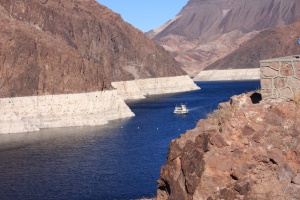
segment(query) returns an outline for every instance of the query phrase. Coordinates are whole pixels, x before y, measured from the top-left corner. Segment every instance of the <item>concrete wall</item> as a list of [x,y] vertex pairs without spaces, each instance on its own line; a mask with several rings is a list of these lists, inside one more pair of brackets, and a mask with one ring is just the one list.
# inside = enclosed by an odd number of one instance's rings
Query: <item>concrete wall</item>
[[140,79],[131,81],[117,82],[113,82],[112,85],[118,90],[118,94],[123,97],[121,98],[128,99],[134,99],[145,98],[145,95],[161,94],[168,93],[173,93],[189,91],[200,89],[193,81],[190,77],[186,75],[187,76],[167,77],[156,78],[144,79]]
[[265,60],[260,61],[261,75],[261,90],[263,99],[283,99],[288,100],[298,98],[300,98],[300,60],[299,56],[292,56],[288,57],[278,58],[273,59]]
[[92,125],[102,125],[108,123],[109,120],[134,116],[134,115],[122,99],[117,95],[117,91],[113,91],[95,92],[89,93],[58,95],[36,96],[28,97],[6,98],[0,99],[0,133],[7,133],[26,132],[37,131],[41,128],[64,127]]
[[259,68],[255,68],[253,69],[238,69],[218,70],[213,70],[201,71],[194,79],[194,81],[213,81],[232,80],[259,80],[260,78],[260,70]]

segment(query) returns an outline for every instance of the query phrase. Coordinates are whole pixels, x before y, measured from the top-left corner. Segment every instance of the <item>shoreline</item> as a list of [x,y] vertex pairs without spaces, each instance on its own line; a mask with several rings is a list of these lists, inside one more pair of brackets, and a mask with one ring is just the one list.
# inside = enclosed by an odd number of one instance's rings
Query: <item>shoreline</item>
[[212,70],[202,71],[196,76],[192,79],[196,82],[199,81],[222,81],[229,80],[227,81],[243,80],[247,81],[248,80],[260,80],[260,68],[255,68],[253,69],[238,69],[218,70]]
[[39,131],[40,129],[51,128],[88,126],[103,125],[108,123],[112,120],[126,118],[135,116],[124,100],[144,99],[147,95],[175,93],[201,89],[187,76],[179,76],[175,77],[169,77],[146,79],[111,83],[118,88],[113,90],[84,93],[51,95],[4,98],[0,99],[0,114],[2,115],[0,119],[0,134],[4,134]]

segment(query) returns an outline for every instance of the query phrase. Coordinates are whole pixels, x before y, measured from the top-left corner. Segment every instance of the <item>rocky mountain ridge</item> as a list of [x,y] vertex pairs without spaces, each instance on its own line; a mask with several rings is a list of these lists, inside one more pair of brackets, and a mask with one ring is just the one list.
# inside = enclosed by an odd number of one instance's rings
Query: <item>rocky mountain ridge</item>
[[196,128],[187,132],[171,142],[166,163],[161,169],[157,195],[157,200],[172,199],[223,199],[227,200],[236,199],[283,199],[299,199],[300,193],[300,134],[299,130],[300,122],[297,116],[300,114],[299,97],[291,101],[276,100],[270,101],[262,101],[259,92],[253,92],[232,97],[229,102],[219,104],[219,110],[209,115],[207,119],[199,121]]
[[210,65],[206,67],[206,70],[221,69],[228,69],[228,66],[233,69],[248,68],[259,68],[259,61],[261,60],[274,58],[279,57],[284,57],[288,55],[296,55],[300,53],[300,46],[297,42],[300,34],[300,20],[297,21],[289,25],[284,26],[280,26],[268,29],[261,32],[251,39],[244,43],[237,49],[225,57],[216,61]]
[[296,0],[289,0],[285,1],[279,0],[223,0],[219,1],[215,0],[190,0],[187,4],[174,19],[168,22],[160,28],[153,30],[146,34],[151,38],[157,41],[174,55],[176,59],[184,65],[184,69],[191,74],[195,74],[217,60],[224,57],[239,47],[244,42],[252,38],[261,31],[275,26],[291,24],[300,18],[300,2]]
[[144,34],[122,20],[120,16],[93,0],[0,0],[0,98],[7,97],[70,93],[89,92],[112,88],[110,84],[113,81],[122,81],[143,78],[176,76],[185,74],[178,63],[161,47],[144,36]]

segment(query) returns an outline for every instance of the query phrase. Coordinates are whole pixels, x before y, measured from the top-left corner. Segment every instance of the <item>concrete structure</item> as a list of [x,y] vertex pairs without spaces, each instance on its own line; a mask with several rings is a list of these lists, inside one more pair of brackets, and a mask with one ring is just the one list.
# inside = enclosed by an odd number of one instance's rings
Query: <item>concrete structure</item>
[[118,95],[116,90],[111,91],[97,92],[76,94],[58,95],[36,96],[26,97],[6,98],[0,99],[0,134],[8,133],[27,132],[37,131],[41,128],[66,127],[90,125],[102,125],[107,123],[111,120],[134,116],[134,115],[122,99]]
[[300,98],[300,55],[296,56],[292,56],[265,60],[260,61],[261,75],[261,90],[263,99],[282,99],[289,100],[297,98]]
[[259,68],[255,68],[253,69],[238,69],[218,70],[213,70],[201,71],[194,79],[194,81],[212,81],[239,80],[259,80],[260,78],[260,70]]
[[163,94],[168,93],[173,93],[189,91],[196,90],[200,89],[193,81],[189,76],[185,75],[186,76],[168,77],[153,78],[145,79],[139,79],[131,81],[115,82],[112,83],[113,87],[115,87],[118,91],[118,93],[124,100],[129,99],[136,99],[145,98],[145,95]]

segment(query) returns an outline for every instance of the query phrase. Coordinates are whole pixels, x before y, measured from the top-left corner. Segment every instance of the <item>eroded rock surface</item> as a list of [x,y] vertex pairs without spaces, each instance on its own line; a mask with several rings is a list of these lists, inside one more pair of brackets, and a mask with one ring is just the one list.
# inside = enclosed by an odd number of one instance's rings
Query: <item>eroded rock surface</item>
[[[162,26],[147,33],[149,37],[155,39],[169,51],[173,53],[177,60],[184,65],[184,69],[191,74],[195,74],[211,64],[227,55],[240,47],[240,45],[252,38],[261,31],[272,27],[286,25],[295,22],[295,20],[300,18],[300,5],[298,0],[207,0],[189,0],[186,6],[180,11],[176,17]],[[287,30],[284,34],[285,39],[288,40],[293,37]],[[236,68],[235,66],[227,65],[219,69]],[[277,37],[269,33],[269,38],[275,40]],[[237,68],[250,68],[251,66],[244,65]],[[296,43],[297,38],[293,38]],[[230,60],[232,63],[236,60]]]
[[0,0],[0,98],[7,97],[74,93],[98,91],[107,88],[111,88],[110,81],[122,81],[143,78],[177,76],[185,74],[178,63],[161,47],[154,42],[145,37],[143,33],[122,20],[120,16],[93,0]]
[[299,102],[275,101],[258,102],[261,97],[259,93],[251,93],[232,97],[229,102],[219,104],[219,109],[213,113],[209,115],[207,119],[199,121],[196,128],[187,132],[171,142],[166,164],[162,167],[158,184],[157,199],[192,199],[196,200],[205,199],[224,199],[228,200],[237,199],[300,199],[300,121],[298,117],[300,113]]

